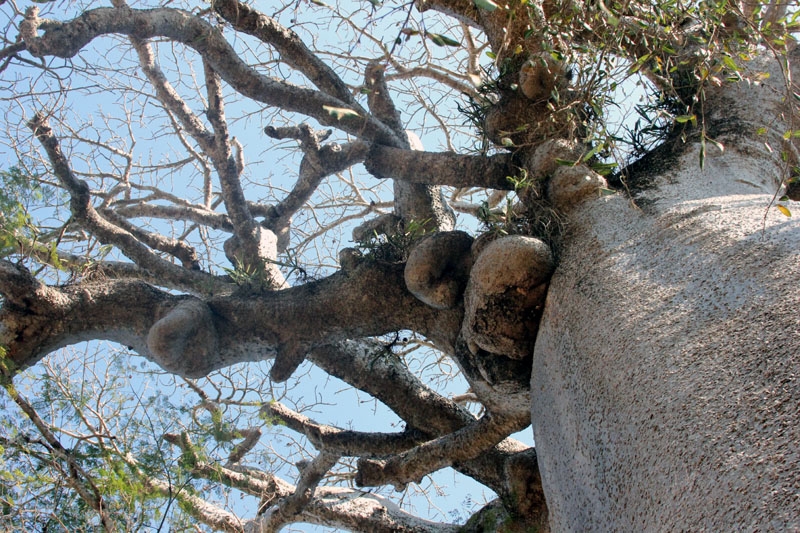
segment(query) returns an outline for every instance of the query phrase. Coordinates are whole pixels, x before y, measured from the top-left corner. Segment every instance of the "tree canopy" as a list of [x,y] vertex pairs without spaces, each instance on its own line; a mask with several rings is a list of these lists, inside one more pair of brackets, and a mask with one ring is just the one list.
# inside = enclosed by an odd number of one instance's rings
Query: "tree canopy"
[[[0,481],[3,527],[30,530],[141,530],[166,526],[176,530],[274,531],[299,521],[355,531],[512,531],[549,526],[536,450],[510,436],[531,425],[531,367],[551,276],[559,267],[571,217],[586,201],[615,195],[644,210],[654,168],[648,157],[696,143],[698,171],[725,146],[736,124],[712,118],[726,87],[768,86],[780,108],[754,133],[781,163],[769,209],[791,218],[791,200],[800,198],[796,153],[798,91],[790,72],[798,14],[792,2],[702,1],[418,0],[414,2],[292,2],[186,1],[37,2],[31,4],[0,2],[6,23],[0,60],[5,114],[0,199],[0,346],[5,390]],[[437,488],[427,475],[449,467],[488,488],[491,501],[464,505],[468,516],[418,515],[404,506],[414,493],[433,498]],[[316,419],[332,404],[390,420],[377,429],[360,418],[347,428]],[[339,397],[336,387],[358,391]]]

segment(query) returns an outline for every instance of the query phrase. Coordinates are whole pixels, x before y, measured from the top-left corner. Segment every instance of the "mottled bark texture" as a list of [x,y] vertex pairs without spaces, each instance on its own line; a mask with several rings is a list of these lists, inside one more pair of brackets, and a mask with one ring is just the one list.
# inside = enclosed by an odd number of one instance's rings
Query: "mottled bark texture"
[[[671,142],[630,169],[630,183],[640,191],[633,200],[617,196],[590,202],[572,217],[558,269],[553,277],[535,348],[532,383],[534,432],[553,529],[560,531],[732,530],[796,530],[800,525],[800,500],[798,496],[800,365],[800,302],[795,281],[800,273],[800,226],[771,207],[784,163],[764,145],[789,147],[780,138],[789,125],[781,122],[785,90],[777,63],[769,58],[752,63],[753,69],[772,73],[764,84],[730,84],[709,92],[707,121],[715,126],[714,138],[725,145],[724,154],[713,147],[699,169],[699,140]],[[756,131],[766,121],[773,125],[761,139],[739,133]]]
[[[387,405],[407,424],[395,434],[373,434],[324,425],[279,403],[262,409],[308,439],[319,453],[301,465],[296,486],[237,464],[261,434],[251,427],[225,466],[201,461],[187,433],[163,435],[192,464],[192,474],[261,497],[259,513],[245,520],[180,491],[175,495],[200,522],[227,531],[275,531],[295,520],[366,531],[452,531],[456,527],[419,520],[374,494],[319,485],[341,456],[358,456],[354,479],[359,486],[404,485],[449,466],[490,487],[499,496],[466,524],[464,531],[711,529],[798,529],[797,487],[800,325],[794,280],[800,275],[798,224],[768,210],[787,165],[797,164],[796,148],[782,138],[797,127],[787,103],[797,92],[775,62],[761,58],[748,68],[772,71],[765,83],[711,83],[688,99],[702,102],[701,129],[689,129],[624,172],[617,195],[600,198],[607,181],[590,168],[596,151],[587,94],[594,86],[571,91],[565,34],[584,47],[606,50],[605,32],[626,32],[615,53],[644,70],[659,89],[675,89],[640,36],[651,5],[628,3],[615,14],[603,3],[572,3],[565,18],[556,2],[476,3],[471,0],[419,0],[415,7],[443,12],[482,31],[500,69],[478,123],[482,136],[509,151],[490,156],[425,152],[419,138],[408,132],[386,81],[392,57],[363,61],[363,83],[356,92],[294,32],[249,5],[230,0],[216,0],[203,16],[174,8],[134,9],[117,0],[112,8],[94,8],[65,23],[41,20],[34,6],[19,23],[20,43],[1,50],[4,61],[24,51],[36,58],[74,58],[94,39],[115,34],[128,40],[151,91],[188,152],[203,151],[203,204],[116,203],[113,193],[95,192],[75,174],[46,113],[36,113],[28,126],[70,204],[72,224],[101,244],[113,246],[132,263],[103,262],[103,276],[79,276],[63,286],[47,286],[20,265],[0,260],[1,341],[7,378],[59,347],[85,340],[107,339],[127,346],[174,374],[194,378],[239,362],[274,359],[270,378],[285,381],[305,359]],[[328,177],[348,170],[361,162],[372,178],[392,180],[392,202],[365,208],[365,215],[388,208],[352,231],[361,248],[340,250],[341,270],[323,279],[291,287],[277,259],[287,249],[292,221]],[[348,135],[346,141],[325,144],[333,133],[303,124],[259,127],[270,139],[295,140],[302,152],[296,184],[272,205],[253,202],[244,187],[244,147],[229,131],[222,83],[243,98],[303,116]],[[379,337],[405,329],[421,334],[458,365],[482,411],[480,417],[428,388]],[[204,272],[197,252],[181,239],[161,238],[133,224],[138,216],[193,223],[229,233],[222,249],[233,268],[226,277]],[[462,189],[477,187],[518,192],[519,203],[502,212],[481,206],[490,233],[478,239],[454,229],[455,217],[442,192],[444,185]],[[160,70],[150,38],[190,48],[202,69],[204,117],[197,115]],[[667,75],[697,83],[694,68],[702,60],[681,21],[665,21],[671,32],[656,30],[661,48],[672,50],[675,66]],[[310,84],[301,88],[245,62],[222,30],[223,26],[272,49],[277,61]],[[514,221],[539,216],[566,220],[566,234],[509,235]],[[747,2],[718,29],[722,32],[745,31],[755,9]],[[538,452],[507,437],[532,421]],[[785,10],[773,3],[764,18],[774,24]],[[153,478],[149,491],[162,494],[173,490]],[[551,35],[548,17],[565,25]],[[727,146],[723,154],[710,147],[712,140]],[[782,163],[771,150],[778,147],[787,154]],[[206,14],[220,17],[220,27],[207,21]]]
[[[326,279],[281,291],[261,294],[237,293],[214,297],[204,301],[192,297],[171,295],[141,282],[129,281],[103,281],[56,288],[47,287],[34,279],[23,269],[4,261],[3,293],[12,305],[4,305],[3,343],[16,367],[20,369],[30,366],[53,349],[91,338],[102,338],[135,348],[143,355],[182,376],[197,377],[237,362],[261,360],[267,357],[302,357],[315,346],[345,339],[406,329],[421,331],[445,346],[454,344],[460,322],[458,311],[435,310],[413,297],[404,287],[402,265],[365,263],[353,271],[340,273]],[[208,342],[217,344],[199,351],[188,349]],[[334,315],[340,318],[335,322],[328,319]]]

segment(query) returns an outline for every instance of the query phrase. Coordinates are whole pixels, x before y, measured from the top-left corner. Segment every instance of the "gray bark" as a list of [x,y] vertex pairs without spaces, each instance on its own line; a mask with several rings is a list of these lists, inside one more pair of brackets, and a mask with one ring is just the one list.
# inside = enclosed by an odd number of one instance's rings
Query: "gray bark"
[[[726,145],[724,154],[710,147],[704,170],[699,169],[699,142],[668,145],[632,170],[632,185],[637,186],[636,174],[648,174],[649,185],[632,201],[621,196],[588,202],[573,215],[558,269],[553,277],[534,352],[532,395],[534,434],[552,526],[555,531],[794,530],[800,527],[800,501],[798,494],[800,376],[800,298],[795,288],[800,269],[800,225],[770,207],[783,169],[780,157],[765,149],[765,143],[791,151],[792,147],[781,143],[782,76],[774,63],[754,65],[772,71],[770,86],[729,85],[709,94],[709,124],[719,125],[715,138]],[[738,134],[753,132],[768,120],[774,127],[762,139]]]

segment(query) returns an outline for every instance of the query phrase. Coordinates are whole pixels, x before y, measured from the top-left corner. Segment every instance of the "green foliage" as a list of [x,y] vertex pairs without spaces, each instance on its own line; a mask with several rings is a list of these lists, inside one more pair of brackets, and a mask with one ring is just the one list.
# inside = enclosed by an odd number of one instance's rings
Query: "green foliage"
[[[285,421],[278,417],[270,414],[266,409],[261,409],[258,415],[259,419],[265,423],[267,427],[280,426],[284,426],[286,425]],[[273,400],[269,403],[274,403],[275,401]]]
[[425,36],[438,46],[448,46],[457,47],[462,46],[460,42],[446,35],[442,34],[434,33],[430,32],[426,32]]
[[484,154],[488,151],[490,144],[484,132],[486,113],[499,101],[501,94],[501,87],[504,78],[509,72],[508,68],[509,62],[503,62],[503,68],[496,69],[494,64],[483,67],[483,76],[479,79],[488,80],[476,87],[477,96],[465,95],[467,101],[463,104],[457,103],[457,109],[465,117],[465,123],[472,126],[478,133],[477,141],[479,145],[475,148],[477,152]]
[[482,202],[477,215],[478,219],[483,225],[484,231],[500,236],[513,235],[525,235],[539,238],[554,248],[557,244],[564,227],[564,222],[559,214],[546,202],[539,198],[538,188],[540,184],[528,176],[527,172],[523,169],[520,175],[507,177],[508,181],[514,186],[514,195],[507,196],[505,202],[499,207],[491,209],[487,202]]
[[[592,146],[619,148],[627,162],[636,160],[672,135],[696,135],[701,144],[700,165],[704,164],[708,147],[724,148],[713,136],[703,114],[707,87],[749,79],[756,82],[763,73],[747,71],[755,43],[766,43],[780,59],[796,39],[791,33],[800,30],[800,12],[795,11],[782,20],[766,23],[741,12],[738,1],[716,0],[688,3],[677,0],[660,0],[655,2],[555,2],[548,8],[546,29],[540,31],[536,10],[527,10],[532,23],[524,38],[538,41],[538,49],[571,66],[575,75],[565,100],[565,89],[556,89],[548,105],[551,115],[561,122],[571,116],[578,120],[582,137]],[[519,64],[513,60],[518,52],[486,52],[494,64],[485,72],[491,81],[478,88],[478,96],[459,109],[482,135],[486,114],[514,84]],[[622,133],[607,130],[603,119],[610,109],[625,107],[612,99],[619,97],[618,88],[624,84],[641,86],[649,93],[646,102],[635,107],[636,124],[623,126]],[[494,141],[511,150],[520,146],[514,131]],[[555,127],[522,123],[544,140]],[[484,138],[480,151],[486,152],[488,145]],[[597,172],[607,174],[613,169],[601,168]]]
[[373,261],[393,263],[406,261],[411,250],[414,242],[426,234],[429,220],[420,222],[411,220],[408,224],[394,232],[380,233],[374,231],[370,238],[356,243],[357,247],[363,254],[364,259]]
[[233,282],[242,289],[254,292],[261,292],[271,290],[273,280],[264,265],[257,265],[245,264],[237,259],[234,269],[225,268],[223,269]]
[[34,177],[27,175],[19,167],[13,166],[6,170],[0,171],[0,257],[5,257],[18,251],[21,244],[27,244],[34,241],[38,232],[29,213],[29,207],[32,202],[44,200],[46,190],[38,184]]
[[[157,435],[166,429],[158,427],[158,413],[165,411],[165,397],[160,394],[133,402],[127,377],[131,374],[131,368],[114,357],[104,384],[98,389],[85,370],[74,376],[71,367],[44,361],[44,367],[35,375],[30,373],[17,376],[15,389],[6,388],[10,394],[0,398],[0,409],[6,414],[0,422],[0,531],[103,531],[98,514],[77,494],[75,483],[97,487],[114,526],[120,531],[141,531],[163,520],[164,495],[148,487],[148,478],[155,477],[177,483],[184,478],[173,455],[165,451],[157,441]],[[56,446],[42,436],[29,418],[20,412],[17,403],[24,393],[32,393],[30,404],[41,417],[60,444]],[[136,413],[139,409],[152,414],[154,418]],[[170,524],[180,518],[171,512]],[[72,467],[72,463],[79,465],[78,471]]]

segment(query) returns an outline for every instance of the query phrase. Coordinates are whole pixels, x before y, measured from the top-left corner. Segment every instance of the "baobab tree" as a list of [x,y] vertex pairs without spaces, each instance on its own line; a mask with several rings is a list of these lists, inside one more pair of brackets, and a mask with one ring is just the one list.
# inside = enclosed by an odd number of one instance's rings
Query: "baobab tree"
[[[20,429],[5,431],[2,444],[28,489],[6,476],[3,488],[4,515],[11,526],[130,529],[158,526],[165,501],[180,507],[172,526],[270,532],[299,521],[358,531],[749,529],[798,528],[799,306],[793,282],[800,273],[800,234],[791,217],[797,186],[798,89],[794,83],[794,12],[788,2],[618,2],[425,0],[409,3],[252,5],[238,1],[129,3],[113,0],[110,6],[5,3],[6,168],[0,281],[4,386],[12,403],[28,417]],[[104,341],[153,362],[197,401],[170,423],[162,413],[178,396],[165,392],[149,403],[112,386],[72,389],[56,370],[29,395],[17,383],[49,361],[48,354],[83,341]],[[403,423],[394,433],[327,426],[281,400],[277,387],[309,364],[387,406]],[[463,524],[421,519],[369,487],[404,488],[447,466],[467,475],[498,495]],[[253,458],[269,424],[280,424],[305,439],[314,454],[284,475]],[[455,396],[424,383],[421,347],[433,351],[436,365],[451,365],[469,388]],[[639,118],[621,133],[608,127],[635,84]],[[52,418],[55,401],[71,406],[82,432]],[[255,498],[256,506],[222,504],[214,494],[234,491]],[[118,384],[115,367],[71,361]],[[536,450],[509,436],[532,425]],[[58,498],[78,502],[84,512],[65,511]],[[37,515],[22,494],[51,507]],[[269,377],[248,371],[268,361]]]

